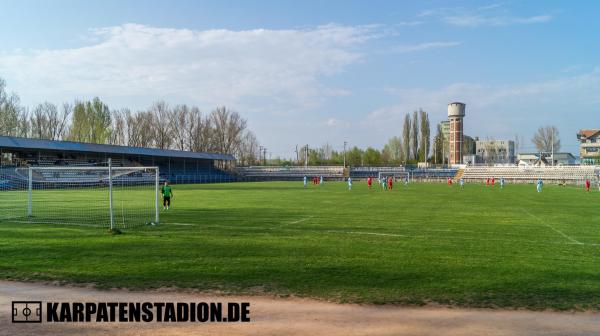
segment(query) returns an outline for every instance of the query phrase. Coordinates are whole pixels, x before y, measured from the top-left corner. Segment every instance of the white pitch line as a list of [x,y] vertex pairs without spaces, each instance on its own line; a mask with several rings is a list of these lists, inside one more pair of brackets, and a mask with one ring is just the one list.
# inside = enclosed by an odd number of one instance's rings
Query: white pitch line
[[410,238],[423,237],[421,236],[412,236],[399,234],[383,233],[370,232],[350,231],[329,230],[325,232],[332,233],[341,233],[350,234],[365,235],[386,236],[401,237]]
[[[361,231],[328,230],[312,230],[278,227],[269,228],[253,226],[237,226],[227,225],[209,224],[205,225],[201,224],[183,223],[166,223],[166,225],[195,226],[200,226],[206,228],[219,228],[242,229],[261,230],[265,231],[276,230],[292,232],[310,232],[319,233],[342,234],[360,235],[383,236],[404,238],[413,239],[424,239],[437,238],[432,236],[422,235],[405,235],[401,234]],[[492,241],[520,243],[541,244],[571,245],[590,246],[600,246],[600,244],[590,243],[582,243],[565,235],[565,238],[569,239],[569,242],[559,242],[536,240],[515,240],[509,239],[487,238],[470,237],[460,236],[445,237],[441,240],[446,240],[450,241],[455,240],[486,241]]]
[[313,216],[309,216],[304,218],[288,223],[291,224],[296,224],[302,222],[303,222],[312,218],[313,218]]
[[308,220],[313,218],[315,216],[309,216],[307,217],[306,217],[299,219],[298,220],[286,223],[283,223],[275,227],[270,228],[273,229],[271,230],[283,227],[289,225],[297,224]]
[[561,231],[546,223],[539,217],[534,215],[523,208],[521,208],[521,210],[538,221],[544,225],[562,236],[570,241],[575,244],[581,245],[585,244],[567,235]]

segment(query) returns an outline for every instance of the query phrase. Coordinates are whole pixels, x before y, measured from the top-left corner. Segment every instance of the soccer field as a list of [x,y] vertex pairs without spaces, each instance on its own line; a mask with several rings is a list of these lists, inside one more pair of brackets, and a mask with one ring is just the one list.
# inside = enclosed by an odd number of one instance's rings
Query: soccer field
[[[261,182],[174,186],[173,209],[161,213],[161,225],[126,229],[122,235],[109,235],[103,228],[72,225],[36,224],[0,221],[0,278],[5,279],[32,280],[57,280],[74,283],[93,283],[100,287],[154,288],[168,286],[239,293],[269,293],[315,297],[343,302],[419,304],[431,302],[474,307],[523,307],[533,309],[600,309],[600,192],[587,193],[578,188],[547,186],[538,195],[533,185],[509,185],[504,189],[467,183],[463,191],[456,185],[414,183],[406,187],[397,184],[392,192],[375,187],[369,191],[365,182],[356,182],[352,192],[341,182],[303,188],[301,182]],[[86,203],[69,202],[61,205],[66,213]]]

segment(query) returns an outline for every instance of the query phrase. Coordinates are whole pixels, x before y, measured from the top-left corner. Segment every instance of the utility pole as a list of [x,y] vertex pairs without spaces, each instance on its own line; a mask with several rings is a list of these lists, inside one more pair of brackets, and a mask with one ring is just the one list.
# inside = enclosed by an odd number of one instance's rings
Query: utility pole
[[263,156],[264,160],[264,164],[266,167],[266,161],[267,163],[266,158],[267,148],[265,147],[263,147],[263,152],[264,152]]
[[345,169],[346,167],[346,151],[347,141],[344,141],[343,154],[343,165]]
[[296,165],[299,165],[299,158],[298,145],[296,145],[295,154],[296,152]]
[[259,145],[259,165],[262,160],[263,148],[265,148],[261,145],[260,147]]

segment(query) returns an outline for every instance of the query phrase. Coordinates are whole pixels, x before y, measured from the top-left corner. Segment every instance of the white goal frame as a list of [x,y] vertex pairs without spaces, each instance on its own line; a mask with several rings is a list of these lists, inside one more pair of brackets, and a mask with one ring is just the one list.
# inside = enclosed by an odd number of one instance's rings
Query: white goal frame
[[411,180],[410,172],[406,171],[402,172],[394,171],[381,171],[378,173],[378,177],[379,181],[383,176],[393,176],[394,180],[394,181],[398,181],[398,178],[401,178],[401,181],[404,181],[405,176],[410,184]]
[[109,206],[107,210],[109,211],[110,225],[111,230],[115,229],[115,222],[113,198],[113,178],[120,176],[119,172],[123,173],[141,171],[154,171],[154,222],[150,224],[160,224],[159,198],[160,172],[159,166],[147,166],[113,167],[110,157],[108,160],[108,166],[98,167],[100,166],[37,166],[25,168],[28,172],[27,181],[27,217],[33,217],[33,186],[35,181],[32,175],[34,171],[94,171],[99,172],[104,171],[107,173],[108,193]]

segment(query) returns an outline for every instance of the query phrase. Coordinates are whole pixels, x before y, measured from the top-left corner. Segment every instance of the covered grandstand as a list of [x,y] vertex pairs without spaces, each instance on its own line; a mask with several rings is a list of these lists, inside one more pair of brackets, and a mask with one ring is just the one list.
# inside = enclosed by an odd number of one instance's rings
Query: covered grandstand
[[105,163],[110,158],[114,166],[155,166],[159,167],[161,179],[177,183],[229,182],[235,179],[231,174],[220,168],[235,160],[234,156],[227,154],[222,154],[159,149],[139,147],[122,146],[62,141],[44,140],[14,137],[0,136],[0,166],[7,168],[61,166],[74,166],[97,165]]

